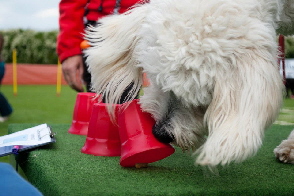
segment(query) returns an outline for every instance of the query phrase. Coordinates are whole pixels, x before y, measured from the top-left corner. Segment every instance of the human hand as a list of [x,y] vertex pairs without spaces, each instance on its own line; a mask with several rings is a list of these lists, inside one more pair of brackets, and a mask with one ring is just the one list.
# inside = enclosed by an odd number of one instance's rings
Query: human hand
[[83,60],[82,55],[75,55],[77,56],[73,56],[66,59],[62,62],[62,69],[64,77],[70,87],[75,90],[79,92],[83,92],[84,91],[82,77],[84,70],[83,64]]

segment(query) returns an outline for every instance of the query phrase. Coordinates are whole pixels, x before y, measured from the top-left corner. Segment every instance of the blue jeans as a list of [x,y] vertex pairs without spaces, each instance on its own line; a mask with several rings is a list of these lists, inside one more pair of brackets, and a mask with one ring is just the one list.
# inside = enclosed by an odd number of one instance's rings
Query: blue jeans
[[27,196],[42,196],[42,193],[38,190],[32,185],[21,177],[14,169],[12,166],[6,163],[0,163],[0,177],[1,175],[0,182],[0,191],[1,191],[0,195],[15,196],[20,196],[18,195]]
[[[4,117],[7,116],[9,116],[12,112],[13,111],[11,106],[5,96],[0,92],[0,115]],[[4,62],[0,62],[0,86],[2,81],[2,80],[4,76],[5,70],[5,64]]]

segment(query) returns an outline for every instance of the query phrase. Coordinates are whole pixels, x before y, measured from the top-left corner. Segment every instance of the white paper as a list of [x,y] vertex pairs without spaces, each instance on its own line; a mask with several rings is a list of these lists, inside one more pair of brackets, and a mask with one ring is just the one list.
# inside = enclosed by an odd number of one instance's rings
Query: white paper
[[50,142],[53,139],[50,137],[51,131],[47,124],[42,124],[37,126],[20,131],[7,135],[0,137],[0,147],[20,145],[21,146],[26,146],[37,145]]

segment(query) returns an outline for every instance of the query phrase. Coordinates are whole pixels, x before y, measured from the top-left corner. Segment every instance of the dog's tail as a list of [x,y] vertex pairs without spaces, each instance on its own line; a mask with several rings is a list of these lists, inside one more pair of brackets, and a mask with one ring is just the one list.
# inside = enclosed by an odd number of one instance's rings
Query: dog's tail
[[[126,102],[135,98],[141,88],[142,82],[142,73],[141,68],[137,67],[138,62],[136,60],[134,51],[139,39],[138,32],[146,15],[148,8],[148,4],[137,6],[124,14],[120,15],[114,15],[103,18],[99,22],[100,24],[96,27],[90,27],[86,32],[85,39],[89,42],[90,46],[85,52],[89,71],[92,76],[92,90],[104,97],[106,103],[110,103],[109,105],[121,102]],[[120,100],[122,95],[127,88],[130,89],[124,100]],[[114,111],[109,106],[109,111],[112,116],[114,116]]]

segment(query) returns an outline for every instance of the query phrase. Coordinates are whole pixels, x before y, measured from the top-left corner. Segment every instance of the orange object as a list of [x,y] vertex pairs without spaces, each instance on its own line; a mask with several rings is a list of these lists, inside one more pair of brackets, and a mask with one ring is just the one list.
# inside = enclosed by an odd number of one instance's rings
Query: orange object
[[143,73],[143,85],[144,87],[148,87],[150,84],[150,82],[148,78],[146,73]]
[[82,49],[86,49],[90,47],[90,45],[88,41],[86,40],[85,40],[81,42],[80,47]]

